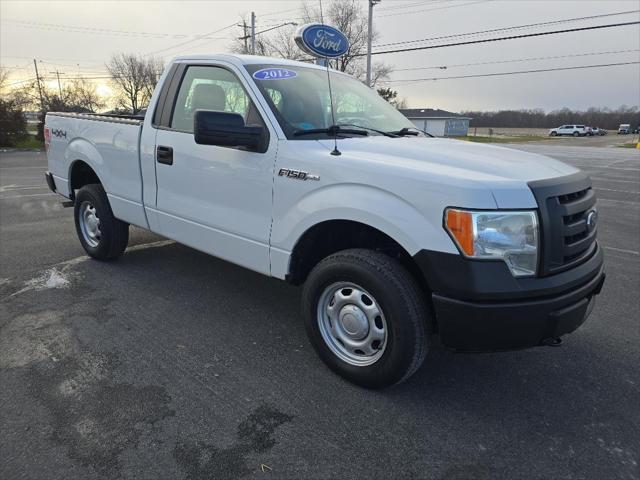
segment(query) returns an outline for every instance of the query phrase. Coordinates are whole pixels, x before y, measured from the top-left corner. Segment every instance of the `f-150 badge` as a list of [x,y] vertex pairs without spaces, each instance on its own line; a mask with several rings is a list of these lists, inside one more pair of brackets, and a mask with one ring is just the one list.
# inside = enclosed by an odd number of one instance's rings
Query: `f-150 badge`
[[279,170],[278,175],[289,178],[296,179],[304,181],[311,180],[320,181],[320,176],[318,175],[310,174],[307,172],[289,169],[283,168]]

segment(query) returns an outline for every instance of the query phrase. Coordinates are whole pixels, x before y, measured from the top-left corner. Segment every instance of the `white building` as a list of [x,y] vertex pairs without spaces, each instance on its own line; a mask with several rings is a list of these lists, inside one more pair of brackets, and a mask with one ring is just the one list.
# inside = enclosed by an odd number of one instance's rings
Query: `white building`
[[467,136],[471,118],[443,110],[435,109],[400,109],[399,111],[405,115],[417,128],[437,137],[452,136]]

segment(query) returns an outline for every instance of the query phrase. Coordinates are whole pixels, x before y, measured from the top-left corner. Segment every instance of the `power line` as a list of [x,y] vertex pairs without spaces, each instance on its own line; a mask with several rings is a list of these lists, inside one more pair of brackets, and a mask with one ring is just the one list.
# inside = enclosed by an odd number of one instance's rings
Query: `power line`
[[446,9],[455,8],[472,5],[480,3],[488,3],[494,0],[478,0],[462,4],[451,5],[426,9],[411,11],[392,13],[380,15],[376,16],[379,18],[388,17],[392,17],[402,15],[412,14],[431,11]]
[[[640,24],[640,21],[634,21],[621,23],[600,25],[561,30],[542,32],[485,39],[474,40],[452,43],[437,45],[433,45],[414,47],[409,47],[400,49],[372,52],[372,55],[378,55],[413,51],[440,48],[455,46],[469,45],[474,44],[526,38],[558,34],[592,30],[625,26]],[[363,56],[366,54],[359,54],[353,56]]]
[[35,78],[28,78],[30,79],[26,79],[6,84],[6,86],[10,86],[17,85],[23,83],[34,81],[37,79]]
[[573,18],[522,25],[509,27],[498,28],[487,30],[451,35],[410,40],[393,42],[375,45],[374,48],[396,45],[413,43],[428,42],[439,40],[468,36],[473,36],[477,35],[507,31],[559,24],[614,16],[617,16],[640,12],[640,10],[633,10],[631,11],[627,11]]
[[633,62],[624,62],[604,64],[589,65],[579,66],[563,67],[544,69],[526,70],[520,71],[502,72],[483,74],[477,74],[458,76],[436,77],[428,78],[391,80],[379,81],[386,83],[407,83],[442,80],[462,79],[488,77],[503,76],[523,74],[548,72],[573,70],[595,68],[599,68],[628,65],[635,65],[640,64],[640,60]]
[[398,5],[395,1],[393,6],[381,6],[380,9],[381,12],[402,10],[403,9],[412,8],[417,6],[422,7],[434,4],[443,3],[449,0],[421,0],[423,1],[418,1],[411,3],[409,3]]
[[[159,53],[178,48],[191,43],[195,41],[198,41],[207,36],[212,35],[231,28],[236,26],[236,22],[216,30],[210,32],[193,39],[162,49],[147,53],[147,56],[155,55]],[[208,42],[203,43],[209,43]]]
[[569,58],[610,54],[627,53],[640,51],[640,49],[630,49],[628,50],[623,50],[599,52],[589,52],[585,53],[561,55],[538,57],[532,57],[515,59],[490,61],[462,64],[458,64],[435,66],[431,66],[417,67],[394,69],[394,71],[410,71],[434,69],[446,70],[446,69],[462,67],[473,66],[496,64],[514,63],[528,61],[533,61],[553,59]]
[[150,32],[138,31],[120,30],[92,27],[59,24],[31,21],[27,21],[7,19],[3,19],[1,23],[11,24],[27,28],[61,31],[72,33],[92,34],[118,36],[132,36],[152,38],[182,38],[193,37],[193,34],[175,34],[160,32]]
[[301,10],[300,9],[300,7],[298,7],[294,8],[285,10],[270,12],[257,15],[260,17],[268,17],[281,14],[288,13]]
[[[52,57],[49,59],[54,60],[66,60],[71,61],[86,62],[95,63],[93,59],[82,59],[72,58]],[[23,56],[19,56],[3,55],[4,58],[31,58],[33,57]]]

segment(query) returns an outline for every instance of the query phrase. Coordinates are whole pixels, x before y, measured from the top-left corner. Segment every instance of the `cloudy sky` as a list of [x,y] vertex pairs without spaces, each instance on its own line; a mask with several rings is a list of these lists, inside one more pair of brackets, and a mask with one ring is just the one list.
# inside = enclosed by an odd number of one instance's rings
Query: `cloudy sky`
[[[584,109],[592,106],[611,107],[640,104],[640,68],[639,64],[501,76],[431,80],[412,82],[407,80],[481,75],[528,70],[536,70],[640,61],[640,27],[632,25],[620,27],[513,40],[381,55],[374,56],[374,61],[382,61],[395,67],[389,85],[405,98],[409,107],[428,107],[458,111],[470,109],[539,108],[549,110],[565,107]],[[200,1],[157,0],[135,1],[54,1],[0,0],[0,59],[3,66],[12,72],[11,83],[33,77],[33,58],[37,58],[41,74],[53,79],[56,70],[63,72],[61,78],[83,75],[93,77],[101,92],[109,93],[108,80],[99,78],[105,75],[104,62],[115,52],[154,54],[168,60],[175,54],[228,52],[232,39],[241,33],[238,27],[225,29],[253,10],[257,14],[258,30],[298,19],[301,0],[275,1],[270,0]],[[375,9],[375,27],[380,33],[377,44],[392,44],[377,51],[440,43],[444,41],[397,43],[495,29],[624,12],[629,13],[472,36],[450,38],[449,42],[636,21],[640,20],[640,0],[383,0]]]

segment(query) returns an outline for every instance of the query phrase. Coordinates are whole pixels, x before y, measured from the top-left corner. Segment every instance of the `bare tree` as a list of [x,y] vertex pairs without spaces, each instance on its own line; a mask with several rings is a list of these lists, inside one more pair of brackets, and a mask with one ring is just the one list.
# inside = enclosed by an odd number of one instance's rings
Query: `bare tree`
[[406,108],[406,98],[398,98],[398,92],[388,87],[382,87],[377,89],[377,93],[385,100],[398,109]]
[[[364,81],[366,75],[364,54],[366,53],[368,24],[366,11],[358,0],[333,0],[323,12],[322,17],[319,8],[305,0],[301,5],[303,23],[321,22],[321,20],[341,30],[349,40],[351,46],[344,56],[329,62],[331,67],[350,74]],[[256,54],[302,61],[313,61],[311,57],[298,48],[293,38],[296,27],[290,26],[284,26],[256,37]],[[372,86],[376,85],[379,81],[388,79],[393,67],[382,63],[375,63],[372,70]],[[245,41],[246,32],[244,28],[242,36],[235,40],[232,49],[238,53],[248,53],[248,42]],[[378,37],[378,33],[373,30],[373,41]]]
[[98,93],[95,85],[83,77],[79,77],[71,82],[63,92],[67,91],[72,104],[77,106],[90,112],[95,112],[105,107],[105,102]]
[[[349,40],[350,47],[346,54],[335,60],[330,61],[330,65],[340,71],[346,72],[364,81],[366,74],[365,55],[367,47],[368,16],[360,1],[355,0],[335,0],[330,3],[321,16],[319,8],[305,1],[303,5],[303,17],[305,22],[324,22],[341,30]],[[375,63],[372,68],[372,87],[380,81],[388,78],[392,70],[391,66],[381,63]],[[379,33],[374,29],[371,36],[374,43],[379,36]]]
[[53,89],[43,86],[43,98],[45,111],[59,111],[85,113],[93,113],[105,106],[105,102],[98,94],[95,85],[83,77],[79,77],[65,84],[60,91],[56,88]]
[[[256,55],[276,57],[302,61],[312,61],[311,57],[299,49],[294,39],[294,32],[297,27],[292,25],[283,25],[282,27],[274,29],[267,33],[256,35]],[[240,26],[242,35],[234,40],[231,46],[232,51],[242,54],[250,54],[249,43],[247,18],[242,17]]]
[[7,86],[9,75],[9,71],[3,67],[0,67],[0,93],[1,95],[4,91],[5,87]]
[[111,60],[105,65],[119,93],[118,101],[119,105],[130,109],[135,114],[148,104],[161,72],[162,66],[162,62],[152,57],[148,58],[131,54],[122,53],[113,55]]

